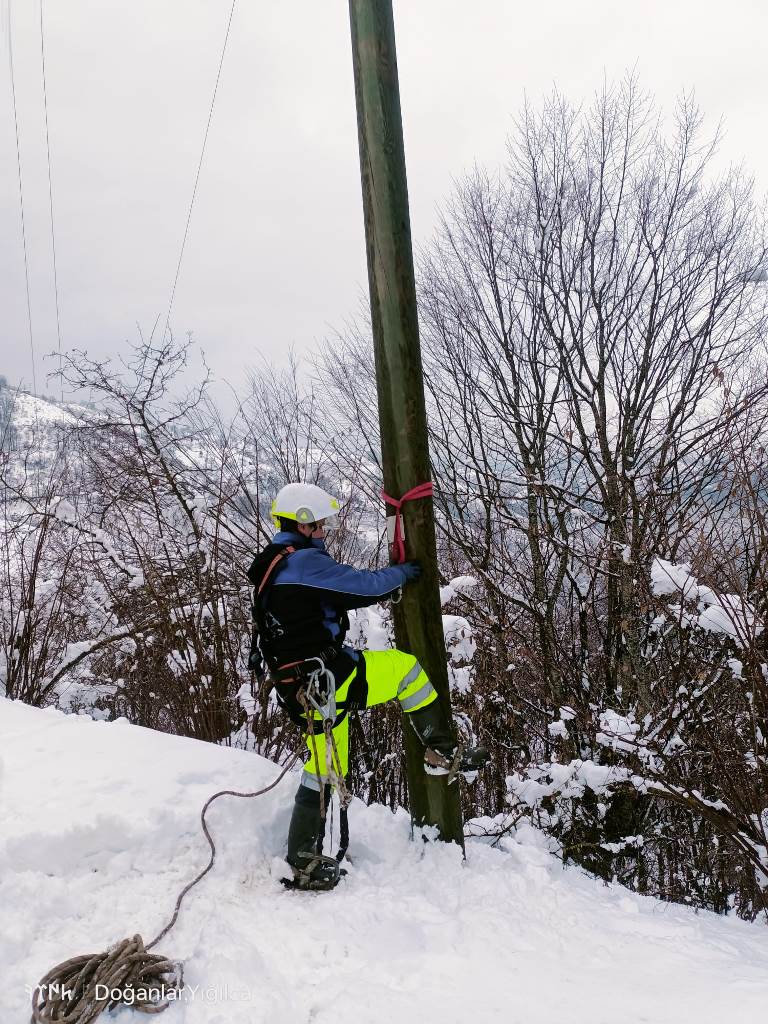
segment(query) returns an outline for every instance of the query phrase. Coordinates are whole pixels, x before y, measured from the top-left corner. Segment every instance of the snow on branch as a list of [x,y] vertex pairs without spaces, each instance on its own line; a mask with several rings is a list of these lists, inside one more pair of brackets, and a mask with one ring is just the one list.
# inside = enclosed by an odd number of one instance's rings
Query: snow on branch
[[[682,625],[701,629],[727,637],[741,647],[745,646],[750,639],[761,634],[764,628],[751,605],[737,594],[718,594],[711,588],[700,583],[690,572],[691,567],[687,563],[675,564],[656,556],[651,567],[651,588],[656,596],[678,596],[684,604],[669,604],[668,609]],[[684,603],[695,605],[695,611],[688,611]]]

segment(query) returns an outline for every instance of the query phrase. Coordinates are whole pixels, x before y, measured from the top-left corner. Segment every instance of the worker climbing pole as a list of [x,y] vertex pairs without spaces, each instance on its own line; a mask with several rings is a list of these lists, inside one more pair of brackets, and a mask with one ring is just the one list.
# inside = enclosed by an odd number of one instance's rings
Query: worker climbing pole
[[[288,858],[304,888],[333,888],[339,877],[338,860],[315,853],[323,796],[328,781],[342,791],[345,766],[334,735],[338,695],[349,707],[370,706],[396,695],[414,727],[404,729],[412,823],[436,826],[441,839],[464,845],[457,772],[482,766],[488,755],[480,748],[465,750],[451,738],[450,698],[440,604],[425,403],[419,339],[392,7],[391,0],[349,0],[362,186],[384,475],[383,497],[392,521],[392,556],[398,567],[367,574],[336,564],[324,552],[321,534],[339,503],[316,487],[291,483],[277,495],[272,511],[282,528],[291,527],[287,540],[258,555],[249,573],[256,588],[255,600],[267,590],[259,570],[264,557],[266,576],[290,598],[305,579],[284,573],[277,583],[270,576],[289,558],[298,561],[315,585],[318,557],[325,567],[324,585],[333,589],[341,608],[343,591],[338,574],[365,587],[362,594],[354,590],[348,607],[361,607],[407,583],[395,611],[395,634],[400,651],[363,652],[341,690],[326,662],[352,657],[337,648],[311,651],[281,668],[292,671],[281,681],[301,700],[313,755],[303,771],[288,840]],[[162,1011],[181,988],[181,966],[150,950],[175,926],[184,897],[212,870],[217,852],[204,816],[211,803],[223,796],[255,798],[275,788],[299,757],[295,753],[272,783],[255,792],[220,791],[209,798],[201,812],[201,825],[212,852],[208,864],[178,895],[171,920],[149,944],[136,934],[101,953],[80,955],[57,965],[43,977],[32,996],[32,1021],[36,1024],[67,1020],[68,1024],[90,1024],[103,1010],[127,1003],[148,1014]],[[326,744],[324,758],[312,724],[320,713]],[[389,663],[395,682],[390,696],[388,674],[376,669],[376,660]],[[134,994],[150,984],[160,993],[134,1000]],[[317,776],[316,801],[307,799],[313,788],[313,773]],[[301,670],[312,662],[317,667],[305,677]],[[297,856],[291,861],[292,842]]]
[[[450,718],[450,700],[440,602],[431,485],[427,427],[418,323],[392,4],[390,0],[349,0],[370,300],[376,370],[385,499],[391,519],[402,515],[408,557],[420,560],[424,573],[417,585],[406,588],[394,612],[397,647],[417,655],[439,695],[443,714]],[[412,730],[405,728],[404,733],[408,771],[409,800],[412,823],[436,825],[442,839],[464,845],[459,786],[447,784],[447,775],[432,776],[423,771],[423,748]],[[403,559],[402,537],[398,536],[392,552],[397,561]]]

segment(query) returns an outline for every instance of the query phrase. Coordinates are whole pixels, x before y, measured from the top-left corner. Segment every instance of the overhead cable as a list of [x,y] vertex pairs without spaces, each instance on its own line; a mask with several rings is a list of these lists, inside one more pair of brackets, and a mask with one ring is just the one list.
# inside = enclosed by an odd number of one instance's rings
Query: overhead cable
[[12,29],[12,0],[7,0],[7,16],[8,50],[14,120],[16,148],[20,209],[25,276],[29,339],[31,357],[33,394],[37,394],[34,344],[32,326],[29,273],[29,267],[24,208],[22,169],[20,153],[19,128],[16,94],[13,54]]
[[43,0],[40,0],[40,28],[41,58],[43,93],[45,117],[45,130],[48,172],[51,235],[53,266],[56,318],[59,365],[59,376],[61,391],[61,400],[63,400],[62,353],[59,298],[55,233],[54,226],[54,215],[49,127],[45,53],[45,39],[43,15]]
[[189,230],[192,212],[196,196],[217,94],[233,17],[237,0],[233,0],[228,21],[212,98],[208,115],[201,152],[196,174],[178,261],[165,321],[164,335],[170,332],[170,318],[172,310],[184,252]]

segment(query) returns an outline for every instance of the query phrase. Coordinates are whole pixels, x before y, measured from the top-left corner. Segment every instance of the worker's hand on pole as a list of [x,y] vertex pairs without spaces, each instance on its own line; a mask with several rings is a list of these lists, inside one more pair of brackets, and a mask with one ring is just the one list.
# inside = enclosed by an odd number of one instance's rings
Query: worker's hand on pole
[[412,560],[407,562],[403,563],[401,567],[405,573],[405,581],[410,582],[419,579],[422,574],[422,568],[421,563],[417,560]]

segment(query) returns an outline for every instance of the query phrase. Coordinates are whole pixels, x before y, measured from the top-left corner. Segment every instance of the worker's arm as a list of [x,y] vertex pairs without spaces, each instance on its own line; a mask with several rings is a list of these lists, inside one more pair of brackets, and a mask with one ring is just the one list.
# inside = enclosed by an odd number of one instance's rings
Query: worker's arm
[[359,569],[336,561],[320,550],[306,550],[295,554],[276,580],[274,586],[299,585],[322,591],[324,599],[338,608],[348,610],[369,606],[388,598],[416,574],[412,562],[372,571]]

